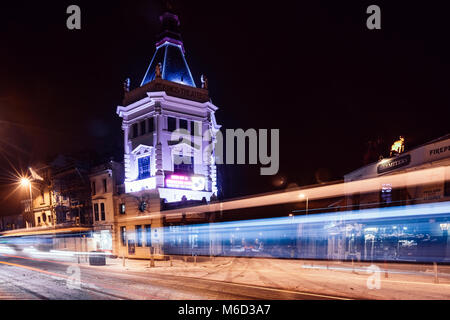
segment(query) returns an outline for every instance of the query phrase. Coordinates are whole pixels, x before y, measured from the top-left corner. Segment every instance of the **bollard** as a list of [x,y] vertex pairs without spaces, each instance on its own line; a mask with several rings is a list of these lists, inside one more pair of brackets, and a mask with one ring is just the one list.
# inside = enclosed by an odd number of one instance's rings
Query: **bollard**
[[169,256],[170,267],[174,266],[173,265],[172,258],[173,257]]
[[124,253],[122,257],[123,263],[123,267],[125,267],[125,258]]
[[354,267],[354,260],[352,257],[352,273],[356,273]]
[[149,267],[151,268],[155,267],[154,254],[154,249],[152,246],[150,249],[150,262]]
[[438,284],[439,283],[438,274],[437,264],[436,262],[432,263],[434,264],[434,283]]
[[197,255],[194,255],[194,266],[197,266]]

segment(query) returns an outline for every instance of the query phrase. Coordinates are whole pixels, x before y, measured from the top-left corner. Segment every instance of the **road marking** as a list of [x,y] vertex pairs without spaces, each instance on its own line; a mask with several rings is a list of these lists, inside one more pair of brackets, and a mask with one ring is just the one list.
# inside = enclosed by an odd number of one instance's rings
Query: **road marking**
[[35,268],[23,265],[13,263],[2,261],[0,261],[0,264],[8,265],[26,269],[37,272],[43,273],[49,275],[53,277],[63,278],[67,279],[68,277],[63,275],[47,271],[40,269]]
[[430,285],[434,286],[438,285],[445,286],[450,286],[450,284],[446,283],[442,283],[422,282],[406,281],[392,280],[381,280],[385,282],[399,283],[408,284],[408,283],[413,284],[426,285]]

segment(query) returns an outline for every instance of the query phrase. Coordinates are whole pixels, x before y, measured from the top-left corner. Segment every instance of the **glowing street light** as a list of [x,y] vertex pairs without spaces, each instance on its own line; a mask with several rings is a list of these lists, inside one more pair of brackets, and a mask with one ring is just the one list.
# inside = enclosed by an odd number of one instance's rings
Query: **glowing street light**
[[301,193],[299,196],[300,199],[305,199],[306,197],[306,216],[308,213],[308,205],[309,199],[305,194]]
[[27,187],[31,186],[31,180],[30,182],[29,178],[25,177],[23,177],[20,179],[20,183],[22,187]]
[[23,187],[27,187],[29,188],[30,198],[30,212],[33,216],[33,206],[32,189],[32,185],[31,180],[27,177],[21,177],[20,180],[20,185]]

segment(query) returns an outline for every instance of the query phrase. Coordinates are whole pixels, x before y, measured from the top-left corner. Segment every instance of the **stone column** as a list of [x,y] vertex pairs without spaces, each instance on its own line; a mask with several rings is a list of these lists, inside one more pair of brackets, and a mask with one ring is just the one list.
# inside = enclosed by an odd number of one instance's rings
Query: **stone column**
[[163,119],[161,107],[160,102],[159,101],[155,107],[156,135],[155,157],[156,165],[156,187],[161,188],[165,187],[164,179],[163,160],[162,145],[161,140],[161,136],[163,133]]

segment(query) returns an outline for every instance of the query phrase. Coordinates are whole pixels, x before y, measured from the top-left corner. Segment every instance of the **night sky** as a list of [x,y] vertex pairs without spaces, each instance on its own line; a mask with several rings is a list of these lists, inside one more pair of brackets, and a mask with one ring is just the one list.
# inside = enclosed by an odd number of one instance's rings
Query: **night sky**
[[[224,129],[253,128],[280,129],[281,150],[279,177],[260,177],[259,166],[223,166],[219,169],[226,198],[283,188],[292,183],[302,185],[339,179],[346,173],[362,166],[369,140],[382,139],[382,150],[387,154],[392,143],[400,135],[405,136],[408,149],[450,132],[450,59],[448,9],[441,4],[422,1],[191,1],[174,1],[175,12],[179,14],[187,60],[198,86],[201,73],[207,74],[213,103],[219,107],[216,117]],[[162,1],[17,1],[0,4],[0,189],[1,215],[19,211],[19,199],[27,196],[19,190],[6,199],[15,186],[11,184],[11,174],[39,161],[45,161],[60,153],[73,154],[98,161],[113,156],[121,162],[123,148],[121,122],[115,111],[123,98],[123,80],[130,76],[132,89],[139,85],[155,50],[155,38],[159,31],[159,16],[163,10]],[[82,12],[82,29],[74,32],[66,28],[66,8],[72,4],[80,5]],[[368,31],[366,8],[372,4],[380,5],[382,12],[382,30]],[[286,182],[279,187],[276,183],[281,176]]]

